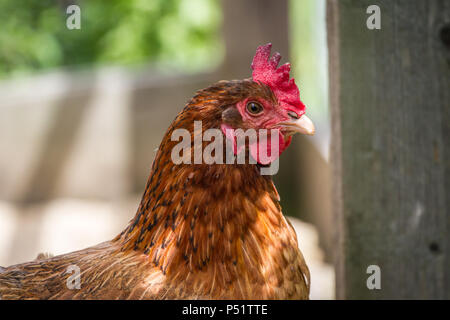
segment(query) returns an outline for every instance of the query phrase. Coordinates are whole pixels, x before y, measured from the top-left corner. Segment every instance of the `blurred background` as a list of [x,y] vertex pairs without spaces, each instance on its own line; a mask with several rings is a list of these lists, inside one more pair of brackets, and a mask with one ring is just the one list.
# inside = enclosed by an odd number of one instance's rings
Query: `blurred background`
[[[275,179],[285,214],[291,217],[297,230],[300,245],[312,272],[312,299],[334,299],[334,271],[332,266],[333,222],[330,209],[329,156],[328,73],[325,10],[325,0],[246,0],[150,0],[69,1],[63,0],[2,0],[0,4],[0,192],[0,266],[6,266],[34,259],[40,251],[59,254],[90,246],[109,239],[119,233],[134,215],[147,179],[156,148],[170,123],[195,91],[222,79],[238,79],[251,77],[250,64],[257,46],[269,42],[283,55],[282,63],[289,61],[309,116],[316,125],[317,135],[311,138],[295,137],[293,144],[282,156],[279,172]],[[70,30],[66,27],[67,7],[76,3],[81,9],[81,29]]]

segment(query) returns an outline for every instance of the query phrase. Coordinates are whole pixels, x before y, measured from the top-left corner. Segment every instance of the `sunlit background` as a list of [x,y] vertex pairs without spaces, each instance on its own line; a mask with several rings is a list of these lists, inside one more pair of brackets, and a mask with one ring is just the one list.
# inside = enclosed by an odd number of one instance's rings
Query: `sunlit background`
[[[334,299],[334,273],[331,265],[333,233],[329,199],[328,158],[329,128],[328,124],[327,59],[324,0],[273,1],[267,0],[185,0],[112,0],[66,1],[2,0],[0,7],[0,266],[6,266],[34,259],[40,251],[59,254],[89,246],[110,239],[122,230],[135,213],[157,147],[168,125],[195,91],[219,80],[251,77],[250,62],[257,46],[269,42],[283,55],[283,62],[290,61],[308,114],[317,126],[317,135],[312,138],[297,137],[282,159],[279,173],[275,178],[285,214],[292,217],[298,233],[299,243],[312,272],[312,299]],[[66,28],[67,6],[77,4],[81,9],[81,30],[70,30]]]

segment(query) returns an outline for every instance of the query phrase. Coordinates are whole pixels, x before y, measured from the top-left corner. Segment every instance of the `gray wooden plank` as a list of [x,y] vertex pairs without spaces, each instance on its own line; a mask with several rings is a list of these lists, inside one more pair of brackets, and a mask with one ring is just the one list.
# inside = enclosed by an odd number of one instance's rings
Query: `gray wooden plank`
[[[328,2],[328,23],[330,55],[330,98],[332,117],[332,158],[334,178],[334,208],[338,222],[337,297],[345,298],[450,298],[450,239],[448,235],[450,224],[449,212],[450,150],[450,77],[449,50],[442,40],[441,31],[450,21],[450,3],[444,0],[416,1],[365,1],[342,0]],[[366,29],[366,8],[373,3],[381,7],[381,30]],[[369,290],[366,285],[366,267],[373,264],[381,267],[381,290]]]

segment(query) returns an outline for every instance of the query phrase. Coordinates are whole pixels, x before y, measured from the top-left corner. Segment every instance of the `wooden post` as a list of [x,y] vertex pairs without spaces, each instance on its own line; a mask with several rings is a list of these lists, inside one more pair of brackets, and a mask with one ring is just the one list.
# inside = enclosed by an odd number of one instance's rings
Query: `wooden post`
[[[341,299],[405,299],[450,299],[450,40],[450,2],[443,0],[339,0],[328,0],[327,14],[330,67],[330,97],[332,120],[332,158],[334,186],[333,193],[338,232],[336,270],[337,274],[337,297]],[[368,30],[366,9],[371,5],[378,5],[381,10],[381,30]],[[366,283],[369,276],[366,272],[369,265],[378,265],[381,271],[381,289],[369,290]]]

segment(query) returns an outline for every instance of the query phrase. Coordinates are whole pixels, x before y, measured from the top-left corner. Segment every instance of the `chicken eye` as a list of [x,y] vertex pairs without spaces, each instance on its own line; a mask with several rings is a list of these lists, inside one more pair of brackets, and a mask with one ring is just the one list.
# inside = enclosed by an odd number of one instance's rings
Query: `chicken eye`
[[249,113],[253,115],[257,115],[263,112],[264,109],[263,108],[259,103],[253,102],[249,102],[248,104],[247,102],[246,108]]

